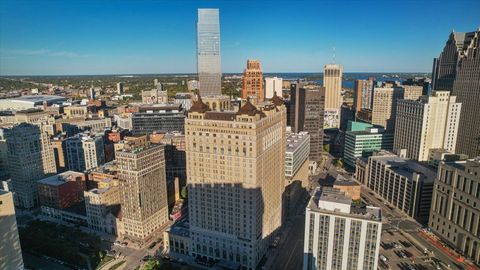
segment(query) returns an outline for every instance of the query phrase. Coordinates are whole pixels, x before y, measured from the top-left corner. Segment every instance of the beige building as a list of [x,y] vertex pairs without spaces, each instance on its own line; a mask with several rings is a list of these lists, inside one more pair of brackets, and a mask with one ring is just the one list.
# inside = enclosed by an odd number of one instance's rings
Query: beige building
[[24,268],[21,248],[18,233],[13,196],[11,192],[7,192],[0,189],[0,231],[2,235],[2,239],[0,242],[0,269],[11,270],[9,269],[15,270],[22,269]]
[[461,104],[456,101],[456,96],[450,96],[450,91],[434,91],[431,96],[424,96],[418,100],[398,100],[395,130],[394,143],[394,151],[401,156],[420,161],[429,161],[430,150],[437,149],[444,149],[455,154],[455,150],[461,109]]
[[202,97],[203,101],[211,110],[216,111],[221,111],[230,110],[231,108],[230,96],[221,95],[219,96],[210,96]]
[[165,167],[164,149],[163,145],[151,144],[147,142],[143,145],[127,145],[120,151],[116,152],[116,156],[118,172],[118,177],[121,189],[121,200],[124,228],[126,237],[143,242],[149,239],[153,233],[168,221],[168,212]]
[[95,188],[84,192],[87,220],[89,228],[98,232],[110,234],[117,235],[117,229],[114,223],[110,222],[109,215],[110,213],[115,214],[120,210],[120,190],[119,186],[110,186],[112,187],[100,188]]
[[342,89],[342,83],[343,69],[341,65],[335,64],[328,64],[324,66],[324,72],[323,85],[325,88],[325,108],[324,112],[325,116],[324,121],[324,128],[339,128],[341,107],[342,106],[343,100],[341,93]]
[[269,104],[258,108],[251,104],[249,100],[237,111],[221,112],[211,111],[199,96],[191,108],[185,123],[188,179],[190,231],[192,242],[191,255],[199,260],[221,260],[245,269],[255,269],[272,241],[273,233],[280,228],[282,212],[282,194],[284,187],[285,176],[281,166],[285,159],[285,149],[286,109],[284,105]]
[[439,168],[435,182],[430,213],[429,226],[433,231],[437,235],[453,246],[478,265],[480,264],[480,240],[479,236],[480,230],[480,212],[479,208],[480,202],[480,160],[479,158],[463,161],[441,162]]
[[151,104],[164,103],[168,103],[168,98],[167,91],[163,91],[158,89],[154,89],[150,90],[143,90],[141,94],[142,96],[142,103]]
[[42,141],[43,135],[39,126],[32,124],[22,123],[3,130],[7,147],[7,157],[8,163],[7,167],[12,180],[12,185],[15,192],[15,200],[16,206],[26,208],[32,208],[37,204],[38,200],[37,185],[36,181],[42,178],[47,174],[56,173],[55,162],[53,159],[53,168],[49,165],[43,162],[45,155]]
[[415,86],[406,86],[404,87],[390,87],[374,88],[373,95],[371,123],[375,125],[379,125],[384,127],[386,131],[393,131],[395,128],[395,120],[398,100],[404,99],[415,100],[419,98],[422,94],[422,88]]
[[65,107],[63,108],[65,116],[68,118],[80,118],[84,119],[88,118],[88,110],[87,106],[81,106],[75,105],[77,106],[71,106]]

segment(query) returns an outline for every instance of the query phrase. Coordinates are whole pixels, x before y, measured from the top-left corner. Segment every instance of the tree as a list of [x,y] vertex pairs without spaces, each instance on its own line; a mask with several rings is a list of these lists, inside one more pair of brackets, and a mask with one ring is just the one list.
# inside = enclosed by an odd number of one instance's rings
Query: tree
[[183,186],[185,187],[182,187],[180,195],[182,197],[180,198],[187,199],[188,193],[187,186]]

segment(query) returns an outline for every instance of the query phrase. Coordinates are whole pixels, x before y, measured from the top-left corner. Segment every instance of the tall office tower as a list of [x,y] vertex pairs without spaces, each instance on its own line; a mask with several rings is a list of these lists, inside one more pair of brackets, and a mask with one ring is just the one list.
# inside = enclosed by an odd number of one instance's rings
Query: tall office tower
[[431,96],[424,96],[418,100],[398,100],[394,140],[394,151],[401,156],[420,161],[428,161],[432,149],[444,149],[452,153],[455,153],[459,120],[461,115],[461,104],[456,101],[456,96],[450,96],[450,91],[434,91]]
[[430,213],[429,226],[435,234],[439,236],[466,256],[478,265],[480,264],[480,258],[479,237],[480,225],[479,221],[480,213],[478,207],[480,204],[480,158],[467,160],[446,162],[441,162],[439,167],[432,199],[432,205]]
[[302,131],[307,131],[310,135],[310,161],[320,161],[323,147],[323,126],[324,116],[323,112],[325,101],[325,88],[318,86],[307,86],[303,87],[296,83],[292,83],[290,93],[291,97],[290,101],[289,112],[290,124],[294,133],[298,133]]
[[168,220],[167,185],[166,186],[165,168],[164,149],[163,145],[151,144],[147,141],[142,145],[126,145],[123,150],[116,152],[116,158],[118,165],[118,178],[120,183],[121,193],[123,219],[124,223],[125,235],[129,238],[142,241],[148,240],[154,232],[163,226]]
[[324,112],[325,116],[324,121],[324,128],[339,128],[340,124],[340,113],[341,107],[343,103],[343,99],[341,94],[342,88],[342,78],[343,70],[341,65],[335,64],[327,64],[324,68],[323,86],[325,87],[325,108]]
[[124,93],[124,86],[122,82],[118,82],[120,83],[117,83],[117,94],[121,95],[122,94]]
[[0,241],[0,269],[10,269],[15,270],[20,269],[24,269],[22,254],[18,233],[17,223],[16,221],[15,210],[12,193],[0,189],[0,231],[2,234],[2,241]]
[[354,83],[354,107],[356,112],[360,111],[362,109],[371,109],[372,107],[373,90],[374,86],[374,80],[371,78],[367,80],[356,80]]
[[38,200],[37,185],[36,181],[44,177],[46,173],[43,166],[42,155],[41,130],[38,126],[26,123],[22,123],[9,129],[4,129],[7,146],[8,170],[12,180],[12,184],[14,192],[16,206],[26,208],[32,208],[37,204]]
[[365,181],[364,184],[379,196],[404,213],[421,223],[426,224],[428,220],[432,195],[436,172],[430,168],[422,165],[414,161],[402,158],[390,152],[382,150],[369,157],[365,162],[365,169],[355,171],[358,173],[364,173],[364,175],[356,175],[356,179]]
[[92,86],[89,90],[89,97],[91,100],[95,100],[96,98],[96,91],[94,87]]
[[265,89],[265,98],[267,99],[271,99],[274,95],[275,92],[278,96],[282,96],[283,80],[282,78],[274,77],[266,77],[264,81]]
[[237,111],[227,111],[221,112],[211,111],[199,96],[190,110],[185,123],[188,180],[191,254],[199,260],[223,260],[234,268],[255,269],[267,250],[273,235],[281,226],[282,204],[282,193],[284,189],[285,173],[281,166],[285,161],[286,121],[286,110],[283,103],[275,103],[256,108],[249,100]]
[[263,81],[263,75],[262,71],[260,67],[260,60],[252,60],[248,59],[247,62],[247,67],[244,71],[243,78],[242,94],[242,98],[252,97],[256,97],[257,102],[263,102],[264,98],[265,98],[264,94]]
[[375,125],[379,125],[385,128],[385,131],[393,132],[395,128],[395,120],[397,108],[397,104],[398,100],[405,99],[410,99],[415,100],[419,98],[422,94],[422,87],[412,86],[406,87],[390,87],[374,88],[373,97],[372,108],[372,112],[371,123]]
[[66,150],[69,170],[77,171],[81,172],[87,170],[97,167],[105,162],[104,143],[102,134],[91,135],[88,133],[81,133],[67,139],[65,143]]
[[458,102],[462,103],[462,112],[460,116],[459,130],[458,135],[456,152],[467,155],[472,158],[480,155],[480,118],[479,114],[480,102],[480,52],[480,28],[472,34],[474,36],[471,41],[460,60],[453,88],[453,93],[457,98]]
[[449,37],[443,50],[439,57],[434,59],[433,63],[432,78],[432,90],[448,91],[452,91],[453,89],[454,82],[456,78],[461,59],[464,57],[474,39],[476,32],[469,32],[465,33],[459,32],[452,32]]
[[199,78],[200,94],[204,96],[213,95],[221,95],[221,78],[222,76],[221,71],[220,48],[220,34],[219,13],[219,9],[198,9],[197,34],[197,70]]
[[362,270],[366,269],[373,270],[377,269],[382,225],[381,218],[381,209],[377,207],[367,206],[359,206],[352,203],[352,198],[339,189],[328,187],[317,188],[306,209],[304,247],[303,270],[322,270],[337,269]]
[[30,109],[26,110],[18,111],[15,116],[15,122],[19,124],[24,122],[38,126],[41,132],[42,163],[43,168],[45,174],[56,173],[56,169],[55,158],[53,148],[50,139],[50,135],[54,135],[53,126],[54,120],[48,112],[37,109]]

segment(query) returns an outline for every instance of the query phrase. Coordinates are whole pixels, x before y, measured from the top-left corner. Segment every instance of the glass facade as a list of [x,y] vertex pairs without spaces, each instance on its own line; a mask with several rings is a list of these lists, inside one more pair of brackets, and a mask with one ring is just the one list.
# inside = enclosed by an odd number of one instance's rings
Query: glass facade
[[197,70],[199,78],[200,88],[200,93],[202,96],[217,95],[221,95],[221,73],[220,50],[220,36],[219,13],[219,9],[198,9],[197,34]]

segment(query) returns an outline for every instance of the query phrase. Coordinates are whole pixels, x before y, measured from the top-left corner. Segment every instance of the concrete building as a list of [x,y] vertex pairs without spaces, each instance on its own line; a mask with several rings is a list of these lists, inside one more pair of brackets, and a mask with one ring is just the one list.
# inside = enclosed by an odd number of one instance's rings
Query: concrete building
[[266,252],[275,232],[281,227],[282,207],[282,196],[285,178],[284,170],[279,170],[279,164],[284,164],[285,150],[286,109],[282,102],[279,106],[268,104],[258,108],[248,101],[237,111],[214,112],[198,97],[189,112],[185,124],[189,202],[190,233],[192,244],[191,253],[198,261],[228,263],[234,268],[255,269]]
[[350,197],[353,201],[360,202],[361,198],[361,186],[356,182],[351,179],[346,178],[340,174],[338,174],[333,184],[333,188],[336,189],[340,190],[344,192],[346,196]]
[[432,195],[436,172],[413,161],[404,159],[390,152],[382,151],[374,155],[369,157],[365,176],[366,186],[393,206],[423,224],[427,224],[429,214]]
[[374,86],[374,82],[373,78],[369,78],[371,79],[363,80],[356,80],[354,83],[354,107],[356,112],[360,111],[362,109],[371,109],[372,107],[373,91]]
[[193,95],[190,93],[176,93],[174,100],[174,103],[177,104],[181,104],[183,109],[187,111],[189,110],[192,104],[192,99]]
[[231,110],[231,100],[229,96],[223,95],[219,95],[221,96],[210,96],[202,97],[203,101],[211,110],[216,111],[226,111]]
[[[325,88],[317,86],[306,86],[304,87],[297,83],[291,83],[289,111],[290,124],[294,133],[298,133],[302,131],[307,131],[310,135],[310,161],[319,162],[321,158],[321,154],[323,150],[323,113],[325,98]],[[278,97],[274,99],[281,100]]]
[[139,111],[132,114],[132,135],[145,135],[155,133],[153,132],[163,133],[175,131],[183,132],[184,130],[185,112],[181,106],[182,105],[178,105],[168,104],[170,105],[154,106],[145,106],[139,107]]
[[21,247],[18,232],[13,197],[12,193],[0,189],[0,231],[2,234],[2,241],[0,241],[0,269],[10,270],[9,269],[15,270],[20,269],[24,269]]
[[67,156],[69,170],[78,171],[82,172],[86,170],[92,169],[99,166],[105,162],[104,144],[104,140],[103,135],[99,134],[94,135],[87,132],[81,133],[66,139],[65,144]]
[[244,70],[243,77],[242,93],[241,97],[245,99],[248,97],[256,97],[258,103],[263,102],[265,98],[264,91],[263,83],[264,83],[263,79],[263,75],[262,71],[260,67],[260,60],[250,60],[250,58],[247,62],[247,68]]
[[87,106],[75,105],[71,106],[67,106],[63,108],[63,111],[66,118],[78,118],[87,119],[88,117],[88,110]]
[[112,187],[100,188],[95,188],[84,192],[84,194],[88,227],[93,230],[101,233],[105,233],[113,235],[117,235],[117,230],[115,222],[110,222],[109,214],[117,213],[120,209],[120,186],[110,186]]
[[142,103],[149,104],[168,103],[168,98],[167,91],[163,91],[156,88],[155,89],[147,90],[142,90],[141,94],[142,98]]
[[342,191],[334,188],[324,187],[317,189],[306,208],[305,227],[303,270],[322,270],[337,269],[362,270],[366,269],[373,270],[377,270],[381,233],[382,231],[381,212],[380,208],[371,206],[361,207],[352,204],[352,199]]
[[265,97],[266,99],[270,99],[274,96],[274,92],[275,93],[280,96],[282,96],[283,83],[283,79],[282,78],[274,77],[265,77],[264,81],[265,89]]
[[162,227],[168,220],[168,211],[165,168],[164,147],[160,145],[151,144],[147,142],[139,146],[127,144],[121,151],[116,152],[116,159],[118,166],[118,178],[120,183],[121,195],[121,201],[125,236],[133,240],[141,242],[149,240],[154,232]]
[[117,86],[117,93],[118,95],[122,95],[124,92],[124,84],[122,82],[118,82],[116,86]]
[[38,125],[22,123],[8,129],[4,129],[4,133],[7,146],[8,171],[11,178],[15,197],[15,202],[17,207],[28,208],[32,208],[37,204],[38,200],[37,186],[36,181],[42,178],[46,175],[55,172],[55,162],[53,162],[53,170],[50,166],[44,167],[43,158],[43,154],[42,133]]
[[285,160],[285,190],[283,196],[283,216],[285,218],[295,213],[297,204],[301,201],[306,198],[307,192],[309,185],[309,164],[310,142],[310,135],[306,132],[301,132],[299,133],[287,133]]
[[433,231],[437,235],[457,250],[459,250],[468,258],[472,260],[475,264],[480,265],[480,212],[479,208],[480,202],[480,158],[467,160],[446,162],[440,163],[433,193],[432,205],[430,213],[429,226]]
[[467,52],[477,32],[456,32],[452,31],[439,57],[434,59],[432,75],[432,90],[448,91],[452,91],[453,89],[454,82],[457,76],[457,69],[459,68],[459,64]]
[[434,91],[431,96],[424,96],[418,100],[402,100],[398,101],[394,145],[394,151],[401,156],[419,161],[428,161],[431,149],[445,149],[451,153],[455,153],[459,120],[461,113],[461,104],[456,101],[456,96],[451,96],[449,91]]
[[408,87],[388,87],[374,88],[373,97],[372,107],[371,124],[378,125],[384,127],[386,131],[391,132],[395,131],[395,121],[396,117],[397,105],[398,100],[405,99],[415,100],[419,98],[422,94],[422,87],[410,86]]
[[323,85],[325,89],[325,107],[324,128],[339,128],[340,124],[340,109],[343,103],[343,99],[341,94],[342,88],[342,83],[343,69],[341,65],[335,64],[328,64],[324,66],[324,70]]
[[77,118],[65,119],[56,119],[55,121],[56,131],[61,132],[65,132],[68,136],[72,136],[79,132],[87,130],[91,132],[99,133],[103,133],[106,129],[110,129],[112,126],[111,118],[107,117],[105,118],[90,119],[86,120]]
[[463,55],[459,61],[458,69],[456,75],[453,87],[453,95],[457,97],[457,101],[462,103],[462,112],[460,117],[456,153],[465,154],[472,158],[480,156],[480,119],[479,115],[480,101],[480,76],[478,76],[480,69],[480,53],[477,52],[480,50],[480,28],[473,33],[468,35],[473,35],[471,42],[469,42]]
[[394,137],[392,133],[386,133],[382,127],[375,127],[366,123],[367,127],[351,127],[345,134],[345,138],[344,151],[343,158],[346,165],[350,167],[354,167],[356,163],[356,159],[360,157],[367,157],[373,154],[373,152],[377,151],[382,149],[391,151],[393,149],[393,145]]
[[221,71],[220,48],[220,34],[219,11],[218,9],[198,9],[197,32],[197,70],[199,78],[199,91],[202,96],[221,95],[221,79],[222,75]]
[[42,179],[37,182],[38,188],[38,193],[40,205],[43,207],[49,207],[59,209],[64,209],[69,208],[83,200],[83,193],[86,189],[86,179],[85,174],[72,171],[65,172]]

